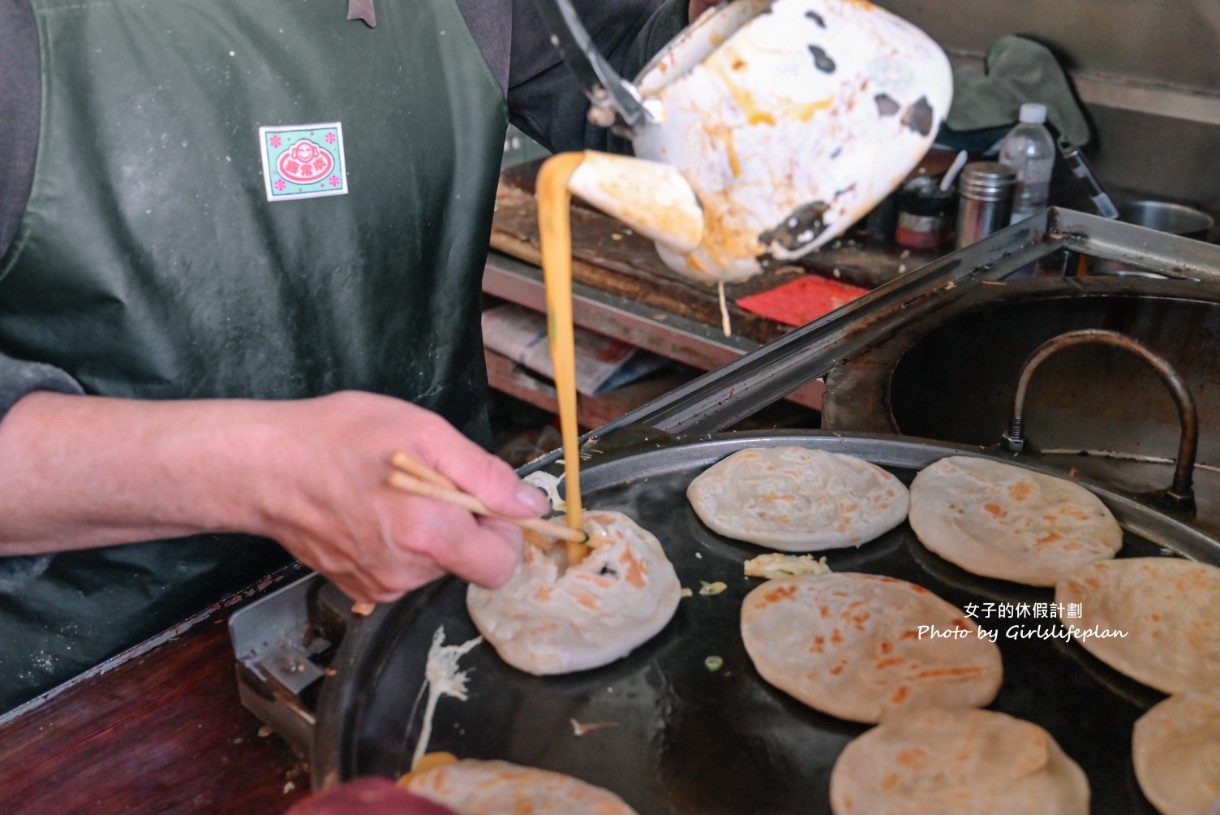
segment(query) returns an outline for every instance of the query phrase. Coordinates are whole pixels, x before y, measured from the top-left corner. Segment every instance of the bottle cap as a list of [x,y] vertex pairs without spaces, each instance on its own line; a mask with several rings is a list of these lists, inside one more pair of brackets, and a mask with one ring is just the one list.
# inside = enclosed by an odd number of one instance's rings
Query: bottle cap
[[1019,121],[1023,123],[1035,123],[1040,124],[1046,122],[1047,110],[1045,105],[1038,103],[1025,103],[1020,106],[1019,115]]

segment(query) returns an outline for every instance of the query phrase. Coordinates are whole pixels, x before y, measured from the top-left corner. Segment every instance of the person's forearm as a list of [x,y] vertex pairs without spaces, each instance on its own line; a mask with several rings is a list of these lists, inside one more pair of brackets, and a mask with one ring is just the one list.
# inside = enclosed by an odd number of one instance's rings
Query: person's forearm
[[250,494],[248,481],[229,477],[246,453],[258,461],[258,446],[269,441],[273,428],[261,403],[228,401],[154,402],[36,392],[21,399],[0,423],[0,554],[20,554],[54,551],[218,531],[260,531],[255,508],[260,497]]
[[210,532],[243,532],[272,538],[360,601],[387,602],[449,570],[482,586],[503,584],[520,560],[521,534],[515,527],[430,499],[402,493],[386,484],[394,451],[408,452],[498,513],[514,518],[536,517],[547,509],[546,496],[521,481],[506,463],[487,453],[437,415],[402,400],[367,393],[349,392],[292,401],[225,400],[141,401],[35,392],[19,400],[0,423],[0,556],[48,552]]

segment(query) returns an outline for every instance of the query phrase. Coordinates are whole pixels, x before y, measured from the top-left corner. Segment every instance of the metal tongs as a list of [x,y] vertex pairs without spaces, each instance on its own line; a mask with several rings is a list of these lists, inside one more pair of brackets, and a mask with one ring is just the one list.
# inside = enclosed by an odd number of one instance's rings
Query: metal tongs
[[573,8],[569,0],[535,0],[535,4],[555,45],[568,68],[573,72],[592,105],[589,114],[590,122],[608,128],[618,123],[630,130],[654,120],[634,84],[622,78],[597,49]]
[[1060,134],[1057,139],[1058,148],[1066,164],[1071,170],[1073,175],[1085,182],[1089,190],[1089,196],[1100,214],[1105,218],[1117,219],[1119,215],[1118,210],[1110,196],[1101,185],[1092,168],[1079,148],[1071,143]]

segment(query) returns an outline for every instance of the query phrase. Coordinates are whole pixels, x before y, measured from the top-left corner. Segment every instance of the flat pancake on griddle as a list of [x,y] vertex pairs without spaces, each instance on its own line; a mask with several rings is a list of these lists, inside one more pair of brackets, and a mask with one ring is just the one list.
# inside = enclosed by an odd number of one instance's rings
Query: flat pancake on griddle
[[577,564],[563,568],[557,559],[532,546],[526,547],[523,561],[506,584],[492,591],[471,584],[467,594],[467,607],[475,625],[506,663],[534,675],[569,673],[601,666],[622,657],[660,632],[674,615],[681,596],[680,583],[657,538],[620,512],[586,511],[583,517],[584,529],[590,536],[590,553]]
[[1220,687],[1209,690],[1173,695],[1151,708],[1135,723],[1132,742],[1132,756],[1139,787],[1162,815],[1207,815],[1213,806],[1220,806]]
[[909,523],[926,548],[973,574],[1038,586],[1053,586],[1060,579],[1083,565],[1113,557],[1122,546],[1122,531],[1112,514],[1094,494],[1069,480],[1045,475],[1018,466],[976,457],[958,456],[944,458],[920,471],[912,483]]
[[565,774],[522,766],[503,761],[483,761],[466,759],[409,775],[400,783],[411,792],[450,807],[463,815],[510,815],[515,812],[533,815],[636,815],[635,811],[614,793]]
[[1089,789],[1086,775],[1042,727],[998,712],[983,710],[933,710],[913,712],[884,722],[849,743],[836,762],[829,781],[832,813],[836,815],[1065,815],[1089,815]]
[[1168,694],[1220,687],[1220,567],[1172,557],[1123,558],[1091,564],[1077,571],[1056,586],[1055,601],[1080,616],[1062,620],[1080,631],[1077,641],[1091,654],[1127,676]]
[[745,449],[732,454],[695,477],[686,492],[693,509],[705,525],[722,535],[788,552],[806,552],[862,545],[899,524],[907,516],[908,490],[896,477],[874,464],[854,456],[792,446]]
[[849,720],[874,723],[910,710],[932,707],[979,707],[992,702],[1003,680],[1000,650],[958,609],[919,585],[890,577],[855,573],[781,577],[754,588],[742,603],[741,630],[746,649],[760,675],[771,684],[817,710]]

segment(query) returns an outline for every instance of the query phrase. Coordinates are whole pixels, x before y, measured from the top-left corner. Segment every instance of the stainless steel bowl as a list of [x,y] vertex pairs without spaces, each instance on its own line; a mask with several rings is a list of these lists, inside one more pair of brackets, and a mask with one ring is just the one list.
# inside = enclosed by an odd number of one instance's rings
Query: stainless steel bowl
[[1207,240],[1215,220],[1205,212],[1186,206],[1169,202],[1149,200],[1127,202],[1119,207],[1119,220],[1169,233],[1200,240]]

